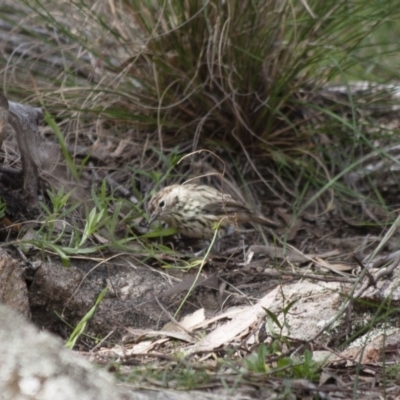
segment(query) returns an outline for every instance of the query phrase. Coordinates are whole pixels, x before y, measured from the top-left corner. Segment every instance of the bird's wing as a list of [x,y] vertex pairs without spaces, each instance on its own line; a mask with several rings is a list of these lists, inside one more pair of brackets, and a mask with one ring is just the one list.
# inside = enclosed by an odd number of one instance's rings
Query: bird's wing
[[203,207],[203,211],[211,213],[217,215],[225,215],[240,212],[249,212],[248,208],[245,205],[232,200],[224,199],[224,201],[219,202],[215,202],[209,203]]

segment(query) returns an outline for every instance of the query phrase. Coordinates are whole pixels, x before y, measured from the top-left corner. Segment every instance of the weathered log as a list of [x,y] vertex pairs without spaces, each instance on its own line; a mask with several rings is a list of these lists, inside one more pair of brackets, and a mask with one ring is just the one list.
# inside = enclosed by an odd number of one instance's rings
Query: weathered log
[[3,136],[8,124],[10,124],[15,131],[18,144],[21,156],[23,180],[23,190],[26,202],[28,213],[38,208],[38,188],[39,184],[40,150],[40,141],[38,129],[39,120],[42,116],[42,109],[36,108],[30,106],[12,102],[8,102],[7,98],[0,91],[0,136]]

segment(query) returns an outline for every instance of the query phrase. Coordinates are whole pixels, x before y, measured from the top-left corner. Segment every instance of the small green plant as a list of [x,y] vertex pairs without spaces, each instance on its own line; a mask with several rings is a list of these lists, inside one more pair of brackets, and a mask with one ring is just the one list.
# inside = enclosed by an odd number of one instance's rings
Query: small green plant
[[319,376],[319,372],[321,368],[321,364],[313,360],[311,351],[305,350],[304,354],[299,360],[293,359],[289,357],[284,357],[280,358],[277,362],[277,366],[271,373],[280,377],[285,378],[307,379],[308,380],[314,381],[318,380]]
[[257,351],[248,356],[245,360],[248,370],[254,373],[267,373],[273,376],[284,378],[295,378],[308,379],[313,381],[318,379],[321,364],[312,360],[312,353],[308,350],[305,351],[303,356],[297,359],[286,356],[278,358],[275,368],[268,364],[268,356],[273,355],[275,356],[280,354],[276,343],[267,346],[262,342],[258,347]]
[[45,114],[45,119],[47,123],[52,129],[55,135],[58,140],[60,146],[61,152],[71,173],[75,179],[79,179],[79,173],[74,161],[69,153],[65,139],[59,127],[52,116],[47,112]]
[[396,382],[396,384],[399,384],[400,382],[400,364],[396,363],[398,364],[390,365],[386,365],[384,372],[385,372],[385,379],[388,380],[392,380]]
[[96,309],[103,299],[107,292],[107,288],[104,288],[97,298],[95,303],[93,307],[89,310],[74,329],[65,345],[68,349],[73,349],[77,341],[82,334],[83,334],[87,324],[93,316],[96,310]]
[[29,238],[21,240],[21,244],[27,243],[44,251],[56,253],[62,260],[64,264],[68,265],[70,256],[88,255],[98,253],[107,249],[113,252],[137,252],[140,248],[147,253],[146,247],[150,238],[170,235],[176,232],[172,229],[151,231],[145,234],[140,234],[134,230],[135,226],[144,214],[143,200],[139,196],[139,201],[135,204],[127,199],[115,197],[104,180],[100,186],[92,187],[91,198],[84,202],[74,200],[71,193],[65,193],[62,187],[58,192],[48,191],[48,201],[40,203],[43,211],[43,217],[38,231],[33,231]]
[[253,353],[250,355],[245,359],[248,369],[256,373],[265,373],[269,371],[270,369],[268,365],[266,363],[266,357],[268,353],[267,346],[263,343],[261,343],[258,347],[258,348],[257,352]]
[[174,369],[170,377],[170,379],[176,380],[177,387],[188,390],[192,390],[197,388],[208,383],[209,381],[209,377],[205,369],[198,370],[200,369],[181,367],[183,368],[178,368]]
[[148,363],[139,368],[135,368],[129,375],[123,378],[124,382],[135,383],[141,383],[147,380],[158,383],[158,386],[172,389],[183,390],[189,390],[198,389],[208,384],[212,379],[205,369],[192,367],[191,365],[183,365],[178,362],[172,361],[167,367],[162,367],[157,363]]
[[0,199],[0,219],[4,218],[5,214],[6,214],[6,210],[7,206],[6,205],[3,201],[1,197]]
[[[287,321],[286,317],[290,310],[297,301],[297,300],[290,301],[282,310],[281,314],[283,317],[283,322],[281,323],[278,318],[278,315],[269,310],[265,308],[264,309],[268,317],[266,322],[269,332],[274,338],[283,339],[283,332],[285,328],[289,333],[290,327]],[[276,327],[280,330],[277,332]]]

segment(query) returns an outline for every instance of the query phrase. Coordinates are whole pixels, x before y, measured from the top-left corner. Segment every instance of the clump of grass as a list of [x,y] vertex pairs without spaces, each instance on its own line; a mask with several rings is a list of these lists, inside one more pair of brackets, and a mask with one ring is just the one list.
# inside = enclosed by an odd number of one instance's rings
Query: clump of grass
[[[65,60],[62,79],[54,82],[63,86],[63,97],[68,109],[100,113],[110,121],[123,121],[147,132],[158,132],[159,145],[169,148],[171,143],[186,143],[192,147],[225,143],[233,147],[239,143],[245,145],[248,151],[262,150],[265,154],[298,149],[300,139],[306,135],[305,130],[299,129],[305,120],[304,109],[312,94],[325,83],[341,79],[351,67],[362,62],[357,54],[361,41],[387,17],[393,13],[395,6],[354,3],[350,5],[344,0],[329,2],[311,1],[294,4],[290,1],[219,1],[137,1],[125,2],[114,9],[104,5],[93,7],[83,1],[65,4],[55,10],[51,3],[41,0],[24,0],[40,18],[58,31],[51,37],[40,36],[52,48],[58,47]],[[58,103],[55,93],[41,93],[49,100],[47,104]],[[62,34],[63,42],[56,40]]]

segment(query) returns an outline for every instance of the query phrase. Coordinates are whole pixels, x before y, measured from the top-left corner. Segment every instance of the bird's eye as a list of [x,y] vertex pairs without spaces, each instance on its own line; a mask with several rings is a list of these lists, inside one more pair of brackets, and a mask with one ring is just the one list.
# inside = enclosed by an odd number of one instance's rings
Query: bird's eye
[[164,208],[165,206],[165,201],[163,200],[159,202],[159,206],[160,208]]

